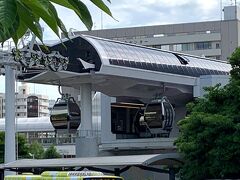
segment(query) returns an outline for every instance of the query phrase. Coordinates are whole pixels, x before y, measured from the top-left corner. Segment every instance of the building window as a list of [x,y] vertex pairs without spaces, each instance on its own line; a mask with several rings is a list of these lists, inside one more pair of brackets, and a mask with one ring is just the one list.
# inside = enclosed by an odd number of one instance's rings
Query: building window
[[174,44],[173,47],[173,51],[182,51],[182,44]]
[[151,47],[161,49],[161,45],[154,45]]
[[192,51],[193,49],[193,44],[191,43],[185,43],[183,44],[182,45],[182,51]]
[[216,43],[216,49],[220,49],[220,43]]
[[170,50],[170,46],[168,45],[161,45],[161,49],[166,50]]
[[199,50],[212,49],[212,43],[210,42],[197,42],[195,43],[194,44],[195,50]]

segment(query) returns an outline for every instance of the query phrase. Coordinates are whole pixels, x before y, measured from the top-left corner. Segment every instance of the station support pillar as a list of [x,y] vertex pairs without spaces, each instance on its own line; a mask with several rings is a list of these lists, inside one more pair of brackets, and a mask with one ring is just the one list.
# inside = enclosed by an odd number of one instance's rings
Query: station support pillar
[[[15,127],[15,72],[14,67],[13,67],[10,65],[5,65],[5,112],[6,110],[5,117],[5,152],[4,163],[8,163],[16,160],[16,152]],[[15,174],[14,172],[6,171],[5,170],[5,175],[10,175]]]
[[81,122],[80,131],[83,131],[79,133],[86,133],[86,136],[89,136],[91,134],[92,128],[92,91],[91,84],[82,84],[81,87],[80,91],[81,93]]
[[91,157],[98,156],[98,136],[97,138],[96,133],[93,129],[92,120],[92,91],[91,84],[82,84],[80,88],[80,95],[81,99],[80,101],[81,107],[80,105],[81,111],[81,123],[79,131],[79,136],[76,140],[76,157]]

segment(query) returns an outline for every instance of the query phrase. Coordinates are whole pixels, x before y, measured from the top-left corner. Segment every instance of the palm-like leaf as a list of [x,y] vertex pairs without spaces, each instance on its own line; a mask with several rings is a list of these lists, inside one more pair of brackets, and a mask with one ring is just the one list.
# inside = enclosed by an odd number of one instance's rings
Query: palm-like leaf
[[22,0],[23,3],[30,9],[33,11],[36,17],[40,17],[53,31],[58,37],[59,35],[59,31],[57,23],[55,19],[52,15],[51,11],[49,11],[49,1],[47,0]]
[[17,10],[20,20],[20,25],[15,35],[15,37],[14,41],[20,38],[24,35],[28,28],[42,41],[42,33],[41,28],[38,21],[39,21],[39,18],[36,18],[32,11],[21,2],[19,0],[17,3]]
[[78,0],[49,0],[52,2],[67,8],[72,10],[77,14],[80,19],[85,25],[88,29],[89,30],[91,29],[93,24],[90,12],[89,11],[85,4]]
[[91,29],[93,25],[92,19],[90,14],[85,4],[80,1],[74,0],[68,0],[71,5],[76,9],[75,11],[81,20],[85,25],[88,29],[88,30],[92,30]]
[[[92,4],[93,3],[99,8],[110,16],[112,17],[112,14],[110,10],[104,3],[102,0],[91,0]],[[110,2],[110,0],[107,1]]]
[[17,10],[16,1],[14,0],[0,0],[0,42],[3,42],[11,37],[11,35],[14,31],[15,29],[18,25],[17,13],[16,10]]
[[[93,24],[90,12],[85,4],[79,0],[0,0],[0,42],[2,43],[8,39],[12,37],[16,45],[18,41],[26,32],[29,28],[42,42],[42,30],[39,24],[39,20],[42,19],[52,30],[60,38],[59,29],[63,32],[66,37],[67,35],[67,31],[63,23],[59,17],[55,8],[52,3],[55,3],[74,11],[89,30],[91,30]],[[105,12],[109,15],[112,16],[112,15],[109,9],[102,0],[91,0],[92,3]],[[110,0],[106,0],[109,2],[110,4]]]
[[58,16],[57,12],[54,6],[50,3],[49,4],[49,11],[50,11],[58,26],[62,31],[63,32],[66,37],[67,35],[67,31],[65,26],[61,20]]

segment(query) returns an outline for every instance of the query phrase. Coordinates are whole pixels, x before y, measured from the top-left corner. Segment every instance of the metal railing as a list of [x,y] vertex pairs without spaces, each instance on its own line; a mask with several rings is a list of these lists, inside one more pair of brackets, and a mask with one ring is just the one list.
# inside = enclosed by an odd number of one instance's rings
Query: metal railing
[[30,143],[37,142],[39,143],[47,146],[51,144],[60,145],[72,145],[76,143],[76,138],[97,138],[99,143],[101,139],[101,132],[98,130],[83,130],[85,131],[80,131],[76,133],[76,136],[66,137],[32,137],[28,137],[28,142]]
[[53,144],[58,145],[71,145],[75,144],[75,139],[77,138],[73,137],[58,137],[54,138],[56,137],[46,138],[47,137],[41,138],[35,137],[33,138],[29,138],[28,141],[30,144],[34,142],[37,142],[44,145],[49,145]]

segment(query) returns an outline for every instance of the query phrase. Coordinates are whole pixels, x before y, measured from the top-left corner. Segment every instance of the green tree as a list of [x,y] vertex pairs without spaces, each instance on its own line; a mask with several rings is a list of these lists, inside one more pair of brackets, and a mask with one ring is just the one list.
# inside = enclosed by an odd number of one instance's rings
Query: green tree
[[207,94],[202,98],[197,99],[195,102],[188,104],[188,109],[190,113],[187,117],[179,122],[180,131],[180,135],[175,143],[180,153],[182,153],[184,157],[185,163],[181,169],[180,174],[181,178],[188,180],[193,179],[198,180],[210,178],[240,178],[240,172],[240,110],[240,50],[238,47],[229,59],[232,67],[230,80],[229,84],[223,87],[219,85],[214,87],[206,88]]
[[43,159],[44,155],[44,150],[43,146],[36,141],[35,141],[31,143],[29,147],[29,153],[33,154],[32,155],[32,158],[37,159]]
[[[41,41],[42,39],[42,30],[39,24],[41,18],[52,30],[60,38],[59,29],[67,36],[67,31],[64,24],[58,16],[57,12],[53,4],[54,3],[67,8],[74,11],[89,30],[91,30],[93,24],[92,20],[91,15],[87,7],[82,1],[78,0],[0,0],[0,42],[4,43],[3,42],[12,37],[16,45],[18,41],[26,32],[29,28]],[[100,9],[109,15],[112,16],[112,15],[109,9],[102,0],[89,0]],[[111,0],[106,0],[109,2]]]
[[[18,151],[17,152],[18,158],[28,158],[29,154],[29,148],[27,142],[27,141],[24,135],[17,135],[16,140],[17,138],[17,147],[16,147]],[[0,163],[3,163],[4,161],[4,153],[5,149],[4,151],[5,144],[4,141],[5,143],[5,132],[0,132]]]
[[56,147],[53,145],[52,145],[47,149],[46,150],[44,153],[44,159],[47,159],[60,158],[61,156],[57,151]]
[[4,161],[4,157],[5,145],[4,141],[5,143],[5,133],[4,132],[0,132],[0,163],[3,163]]
[[24,135],[20,134],[18,134],[16,138],[17,138],[17,143],[18,141],[17,146],[18,154],[18,158],[28,158],[29,154],[29,148],[26,137]]

